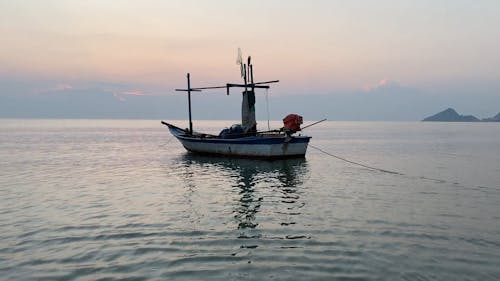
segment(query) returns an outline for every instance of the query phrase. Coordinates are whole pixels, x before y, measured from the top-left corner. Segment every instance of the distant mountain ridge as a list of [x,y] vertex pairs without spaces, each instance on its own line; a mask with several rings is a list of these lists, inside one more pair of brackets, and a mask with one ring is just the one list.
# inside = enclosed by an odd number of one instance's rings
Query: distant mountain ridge
[[436,114],[428,117],[422,120],[422,121],[426,121],[449,122],[500,122],[500,114],[499,112],[495,117],[485,118],[481,120],[476,117],[472,115],[461,115],[456,112],[453,108],[449,108]]
[[500,122],[500,114],[499,112],[496,116],[488,118],[482,119],[482,121],[487,122]]

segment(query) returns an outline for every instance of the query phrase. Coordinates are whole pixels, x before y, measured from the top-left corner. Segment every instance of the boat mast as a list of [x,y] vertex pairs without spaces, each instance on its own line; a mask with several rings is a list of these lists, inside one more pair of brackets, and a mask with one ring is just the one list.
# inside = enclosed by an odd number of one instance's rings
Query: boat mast
[[189,120],[189,132],[192,136],[193,132],[192,120],[191,107],[191,95],[190,78],[190,73],[187,73],[187,86],[188,98],[188,102]]
[[244,78],[243,76],[244,80],[245,92],[247,92],[247,65],[245,64],[243,64],[244,74]]
[[249,86],[253,95],[256,88],[269,89],[269,86],[263,84],[267,84],[276,83],[280,81],[278,80],[267,81],[261,82],[254,82],[253,71],[253,66],[251,63],[251,57],[249,56],[247,60],[247,64],[244,64],[241,55],[241,51],[242,50],[238,49],[238,55],[237,64],[239,64],[241,69],[241,75],[244,81],[244,84],[238,84],[228,83],[224,86],[201,87],[191,88],[190,81],[190,73],[187,73],[187,89],[175,89],[175,91],[180,91],[188,93],[188,104],[189,126],[188,132],[191,136],[193,133],[192,115],[191,100],[191,92],[195,91],[199,92],[203,90],[214,89],[219,89],[226,88],[227,95],[229,96],[230,88],[235,87],[240,87],[245,89],[245,95],[248,91]]
[[250,76],[250,80],[252,87],[252,91],[254,91],[255,86],[254,82],[253,71],[253,65],[251,63],[251,58],[252,57],[248,56],[248,65]]
[[[245,133],[251,133],[256,132],[255,106],[255,85],[253,81],[253,76],[252,69],[251,58],[249,55],[247,59],[247,64],[244,64],[244,76],[245,90],[243,94],[242,107],[242,123],[243,129]],[[250,85],[250,89],[246,88]]]
[[189,123],[189,131],[188,133],[192,135],[193,133],[192,117],[191,104],[191,92],[194,91],[202,91],[199,89],[194,89],[190,87],[190,73],[187,73],[187,89],[175,89],[175,91],[180,91],[187,92],[188,94],[188,105]]

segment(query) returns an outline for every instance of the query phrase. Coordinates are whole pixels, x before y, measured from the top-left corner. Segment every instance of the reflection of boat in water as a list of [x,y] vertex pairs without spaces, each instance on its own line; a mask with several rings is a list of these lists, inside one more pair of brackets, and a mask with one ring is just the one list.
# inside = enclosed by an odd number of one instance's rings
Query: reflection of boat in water
[[229,183],[237,193],[238,200],[234,212],[234,216],[238,225],[238,229],[248,229],[256,228],[259,224],[255,216],[260,210],[263,204],[271,204],[274,210],[278,209],[282,211],[277,216],[280,220],[281,225],[293,224],[289,217],[301,214],[296,210],[302,206],[299,201],[300,187],[308,173],[307,161],[303,158],[282,159],[270,161],[265,161],[257,159],[217,158],[197,154],[185,153],[178,160],[182,166],[189,167],[189,171],[202,174],[209,174],[216,178],[224,178],[226,183]]
[[216,158],[205,155],[185,153],[178,159],[185,166],[203,166],[205,170],[215,173],[220,172],[229,172],[230,177],[236,177],[252,186],[257,183],[254,179],[264,179],[268,181],[273,181],[273,186],[285,187],[294,187],[301,184],[308,171],[306,158],[276,159],[272,161],[266,161],[259,159],[235,158]]
[[[253,66],[249,57],[246,65],[242,62],[240,53],[238,61],[241,66],[241,75],[245,84],[238,84],[228,83],[224,86],[191,88],[190,81],[190,73],[187,74],[187,89],[176,89],[179,91],[184,91],[188,93],[189,116],[189,128],[183,129],[169,123],[162,121],[162,124],[168,126],[170,133],[177,138],[188,151],[197,153],[243,157],[255,157],[268,159],[273,158],[304,157],[311,137],[299,135],[294,134],[301,130],[302,117],[295,114],[291,114],[285,117],[283,128],[274,130],[262,131],[257,131],[257,125],[255,117],[255,89],[263,88],[268,90],[269,86],[265,84],[280,82],[278,80],[262,82],[254,82],[253,75]],[[193,131],[191,112],[191,92],[204,90],[225,88],[229,95],[229,89],[235,87],[244,88],[242,106],[242,123],[233,125],[229,128],[222,130],[219,135],[206,134]]]

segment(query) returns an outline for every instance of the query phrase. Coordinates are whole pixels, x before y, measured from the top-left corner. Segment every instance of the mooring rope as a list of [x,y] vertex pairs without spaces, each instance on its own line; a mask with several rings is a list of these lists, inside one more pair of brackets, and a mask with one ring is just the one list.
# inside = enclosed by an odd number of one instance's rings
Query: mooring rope
[[163,147],[169,144],[174,138],[174,136],[170,136],[170,138],[164,143],[159,145],[159,147]]
[[[347,159],[333,154],[313,145],[309,144],[309,147],[313,148],[327,155],[338,159],[346,162],[366,168],[386,173],[398,175],[403,176],[410,179],[416,179],[436,182],[437,183],[450,183],[450,181],[442,179],[423,176],[415,176],[406,174],[399,172],[383,169],[367,165],[353,161]],[[458,184],[460,183],[456,183],[454,184]]]
[[404,175],[403,173],[387,170],[375,167],[369,166],[364,164],[349,160],[345,158],[335,155],[324,150],[320,148],[313,145],[309,144],[309,147],[311,147],[325,154],[343,161],[356,165],[366,168],[382,172],[387,173],[400,175]]

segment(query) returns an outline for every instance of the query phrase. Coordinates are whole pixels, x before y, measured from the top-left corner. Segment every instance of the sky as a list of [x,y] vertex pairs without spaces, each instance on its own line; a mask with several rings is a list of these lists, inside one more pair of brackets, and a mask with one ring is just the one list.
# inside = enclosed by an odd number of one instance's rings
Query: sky
[[[268,92],[258,92],[258,118],[265,119],[269,106],[271,119],[279,119],[288,113],[299,113],[307,119],[352,120],[418,120],[452,106],[461,114],[473,114],[480,118],[496,115],[500,109],[500,1],[492,0],[465,1],[459,0],[426,1],[382,0],[377,1],[263,0],[247,1],[229,0],[207,1],[55,0],[0,0],[0,118],[139,118],[184,119],[187,115],[186,96],[173,90],[186,86],[185,75],[190,71],[193,86],[209,86],[241,81],[236,63],[237,49],[241,48],[245,57],[251,54],[257,81],[280,79]],[[220,90],[193,94],[193,117],[203,119],[239,119],[241,96],[236,91],[228,97]]]

